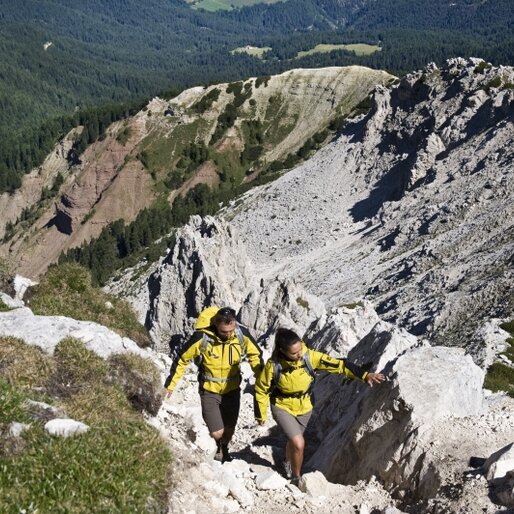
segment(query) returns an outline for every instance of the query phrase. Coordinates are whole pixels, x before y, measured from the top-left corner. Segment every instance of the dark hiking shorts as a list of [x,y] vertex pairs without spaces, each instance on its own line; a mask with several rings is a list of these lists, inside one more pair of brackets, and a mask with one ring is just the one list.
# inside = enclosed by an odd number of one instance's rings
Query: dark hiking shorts
[[202,415],[210,433],[216,432],[221,430],[225,427],[235,427],[237,423],[240,406],[240,388],[222,395],[202,390],[200,392]]
[[298,435],[303,435],[312,413],[312,410],[305,414],[299,416],[295,416],[273,404],[271,406],[271,410],[273,417],[277,424],[283,431],[286,435],[288,439],[290,439]]

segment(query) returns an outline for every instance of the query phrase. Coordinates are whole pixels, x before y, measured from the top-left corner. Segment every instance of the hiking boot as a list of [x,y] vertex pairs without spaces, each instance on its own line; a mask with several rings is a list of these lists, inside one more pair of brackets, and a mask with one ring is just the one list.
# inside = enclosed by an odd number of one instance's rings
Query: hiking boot
[[284,474],[287,479],[291,479],[293,477],[292,472],[292,467],[291,463],[287,460],[285,459],[282,464],[283,466]]
[[299,487],[299,484],[301,477],[299,476],[295,477],[293,477],[290,481],[291,484],[297,487]]
[[223,463],[232,461],[232,458],[228,450],[228,445],[222,444],[221,447],[222,460],[221,460]]
[[216,451],[214,455],[214,460],[216,461],[223,462],[223,455],[221,441],[217,441],[217,447]]

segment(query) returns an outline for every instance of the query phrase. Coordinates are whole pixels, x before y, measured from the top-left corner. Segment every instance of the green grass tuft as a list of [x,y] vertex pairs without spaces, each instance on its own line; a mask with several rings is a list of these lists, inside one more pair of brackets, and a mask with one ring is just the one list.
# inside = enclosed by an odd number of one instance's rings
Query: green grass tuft
[[514,398],[514,368],[499,362],[495,362],[488,369],[484,383],[484,387],[494,392],[500,391],[504,391],[508,393],[508,395]]
[[0,312],[6,312],[12,310],[12,309],[5,304],[1,298],[0,299]]
[[[30,300],[30,305],[34,313],[42,315],[61,315],[80,320],[90,320],[106,326],[122,336],[128,337],[143,347],[147,346],[152,342],[145,328],[138,322],[135,314],[129,304],[92,286],[91,276],[88,270],[75,263],[67,263],[57,266],[51,267],[42,278],[40,284],[34,288]],[[108,307],[105,302],[110,302],[113,307]]]
[[113,420],[94,426],[86,433],[67,438],[56,438],[47,434],[39,424],[24,433],[24,451],[10,458],[0,458],[0,488],[3,492],[0,498],[0,512],[23,512],[88,513],[167,512],[166,490],[169,484],[168,468],[171,457],[166,445],[155,430],[142,421],[127,423]]
[[53,363],[51,358],[45,354],[39,347],[27,345],[22,341],[13,337],[0,337],[0,373],[4,379],[11,384],[16,384],[21,387],[36,388],[42,387],[46,384],[53,372]]
[[[26,394],[22,391],[6,381],[2,376],[0,379],[0,449],[3,445],[2,444],[3,436],[9,424],[13,422],[27,423],[31,421],[29,416],[24,406],[27,399]],[[0,512],[3,512],[1,508]]]
[[[512,397],[514,397],[514,367],[505,364],[501,362],[494,363],[488,368],[484,384],[485,387],[495,392],[498,391],[505,391]],[[500,324],[500,328],[506,331],[512,336],[506,340],[507,347],[503,354],[512,362],[514,362],[514,320]]]

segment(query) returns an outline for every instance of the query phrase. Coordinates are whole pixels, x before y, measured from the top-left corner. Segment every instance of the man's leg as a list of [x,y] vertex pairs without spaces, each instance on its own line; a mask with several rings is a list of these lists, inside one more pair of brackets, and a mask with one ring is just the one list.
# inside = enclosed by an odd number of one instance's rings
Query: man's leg
[[223,432],[221,438],[221,449],[223,457],[223,461],[227,461],[231,460],[228,450],[228,446],[233,436],[237,424],[240,407],[240,388],[222,395],[220,410],[224,425]]
[[224,426],[224,422],[221,413],[221,408],[222,396],[218,394],[212,393],[205,391],[201,391],[200,393],[202,412],[202,416],[206,424],[209,431],[209,435],[216,441],[216,452],[214,456],[214,460],[223,460],[222,445],[222,439],[225,431]]

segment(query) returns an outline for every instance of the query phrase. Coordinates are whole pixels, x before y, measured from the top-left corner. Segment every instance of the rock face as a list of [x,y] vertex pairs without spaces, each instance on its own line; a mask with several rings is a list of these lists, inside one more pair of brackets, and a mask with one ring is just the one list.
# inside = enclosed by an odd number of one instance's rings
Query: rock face
[[450,425],[453,418],[475,416],[483,413],[482,385],[484,373],[462,349],[413,345],[414,340],[407,336],[397,340],[378,326],[349,353],[349,360],[362,364],[367,360],[373,362],[373,369],[382,370],[388,378],[387,382],[372,389],[353,381],[342,388],[336,377],[329,377],[316,386],[323,389],[322,399],[317,404],[316,436],[319,442],[319,447],[309,461],[309,465],[322,471],[332,482],[355,483],[360,479],[374,475],[395,495],[407,499],[432,498],[442,485],[439,470],[440,455],[433,451],[432,442],[442,437],[439,424],[443,419]]
[[248,248],[248,253],[259,275],[266,279],[272,276],[294,277],[297,283],[323,299],[328,309],[367,298],[374,303],[381,318],[401,325],[440,344],[467,346],[479,362],[479,336],[476,331],[484,319],[510,316],[514,307],[512,264],[514,251],[512,219],[514,215],[514,126],[512,122],[514,111],[514,69],[504,67],[494,68],[476,59],[452,59],[439,69],[432,65],[403,79],[394,88],[376,87],[371,111],[366,117],[347,124],[339,138],[319,152],[309,161],[270,184],[247,194],[242,205],[226,211]]
[[56,145],[55,149],[49,154],[42,165],[23,177],[21,188],[12,194],[6,193],[0,194],[0,237],[3,237],[5,233],[5,227],[8,222],[14,223],[20,216],[23,210],[31,207],[41,199],[42,193],[44,187],[51,188],[57,175],[61,173],[66,176],[69,172],[68,154],[72,147],[74,139],[77,134],[77,129],[74,129]]
[[150,276],[146,286],[148,291],[146,325],[161,351],[169,351],[167,344],[171,339],[173,345],[191,333],[194,320],[203,308],[213,305],[224,306],[232,306],[237,310],[242,303],[244,292],[249,288],[250,278],[253,274],[246,255],[246,250],[237,238],[232,237],[232,232],[229,226],[210,217],[193,216],[188,224],[177,232],[176,241],[168,255]]

